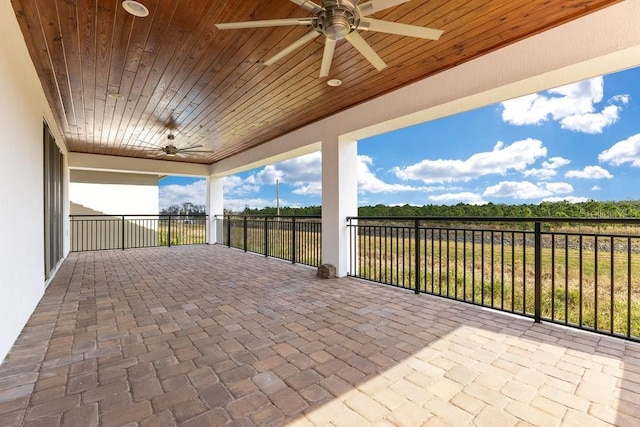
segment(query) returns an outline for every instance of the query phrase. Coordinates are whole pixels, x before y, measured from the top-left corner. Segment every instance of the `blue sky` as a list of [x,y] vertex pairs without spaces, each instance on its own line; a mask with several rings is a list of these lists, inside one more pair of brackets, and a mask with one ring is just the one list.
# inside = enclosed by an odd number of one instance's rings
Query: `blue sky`
[[[359,205],[435,204],[488,203],[520,204],[559,200],[571,201],[640,199],[640,67],[605,76],[591,79],[366,139],[358,142],[358,169]],[[280,180],[280,206],[321,205],[321,173],[320,152],[308,155],[225,178],[225,209],[241,210],[245,207],[259,208],[276,204],[275,181]],[[201,179],[169,177],[160,182],[160,207],[189,201],[199,204],[205,203],[205,183]]]

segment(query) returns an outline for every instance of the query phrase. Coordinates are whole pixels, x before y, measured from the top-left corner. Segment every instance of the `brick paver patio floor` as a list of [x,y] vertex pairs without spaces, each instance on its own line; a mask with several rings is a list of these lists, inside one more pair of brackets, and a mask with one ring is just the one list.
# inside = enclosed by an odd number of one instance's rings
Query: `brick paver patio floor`
[[365,425],[486,425],[492,427],[518,425],[640,425],[640,345],[516,317],[442,299],[349,278],[328,280],[316,279],[314,270],[218,246],[195,246],[70,254],[0,370],[0,426],[23,425],[113,426],[302,425],[360,426]]

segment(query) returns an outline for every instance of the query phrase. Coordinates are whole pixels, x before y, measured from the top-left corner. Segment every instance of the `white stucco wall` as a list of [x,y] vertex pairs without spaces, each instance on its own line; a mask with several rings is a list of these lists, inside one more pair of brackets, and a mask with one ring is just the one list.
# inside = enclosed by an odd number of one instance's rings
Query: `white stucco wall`
[[129,214],[138,214],[155,215],[159,213],[159,198],[158,183],[159,177],[155,175],[104,172],[77,170],[72,170],[70,174],[69,195],[71,203],[71,214],[88,214],[87,210],[110,215]]
[[[2,205],[0,215],[0,363],[4,358],[45,291],[44,265],[43,184],[43,119],[48,122],[59,144],[62,140],[47,103],[34,67],[31,61],[10,2],[0,0],[0,95],[0,147],[2,154],[0,158],[0,192]],[[68,250],[68,223],[64,229],[65,241],[65,254]]]

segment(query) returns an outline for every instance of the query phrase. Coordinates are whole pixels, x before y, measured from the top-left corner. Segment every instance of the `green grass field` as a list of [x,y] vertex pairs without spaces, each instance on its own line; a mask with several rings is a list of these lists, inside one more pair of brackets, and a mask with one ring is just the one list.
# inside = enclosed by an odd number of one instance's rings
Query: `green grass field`
[[[532,316],[535,309],[535,262],[534,249],[527,238],[527,244],[512,244],[499,241],[491,243],[425,239],[420,240],[419,255],[419,282],[416,281],[416,249],[414,238],[385,238],[381,236],[360,236],[357,277],[412,289],[418,286],[420,291]],[[543,318],[624,335],[640,336],[640,254],[634,253],[573,248],[543,247],[541,254],[541,314]]]

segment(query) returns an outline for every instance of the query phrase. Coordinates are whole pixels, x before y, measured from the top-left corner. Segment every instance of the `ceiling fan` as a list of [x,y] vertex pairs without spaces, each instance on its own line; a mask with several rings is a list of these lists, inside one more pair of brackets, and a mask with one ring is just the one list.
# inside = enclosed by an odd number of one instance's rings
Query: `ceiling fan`
[[161,124],[168,131],[165,144],[161,146],[142,140],[138,141],[144,144],[153,147],[142,150],[148,156],[155,156],[163,154],[167,156],[180,156],[184,154],[213,153],[213,150],[200,150],[204,145],[194,143],[181,147],[175,146],[175,135],[179,134],[185,137],[189,141],[189,136],[184,134],[178,129],[178,125],[172,113],[170,114],[167,120],[163,121],[158,119],[157,123]]
[[291,18],[215,24],[219,30],[253,28],[277,26],[311,26],[313,30],[272,57],[265,61],[263,65],[271,65],[298,49],[321,34],[325,36],[325,44],[319,78],[328,77],[334,52],[337,41],[345,39],[349,42],[379,71],[388,66],[382,59],[360,35],[357,30],[367,30],[414,37],[432,40],[438,40],[444,31],[429,28],[369,18],[367,16],[388,8],[405,3],[411,0],[371,0],[358,5],[358,0],[323,0],[321,6],[309,0],[289,0],[310,12],[313,16],[306,18]]
[[201,144],[188,145],[182,148],[178,147],[174,144],[175,136],[172,132],[167,135],[167,143],[162,146],[156,147],[153,149],[148,149],[142,150],[146,152],[148,156],[153,155],[161,154],[163,153],[168,156],[178,156],[184,154],[213,153],[213,150],[199,150],[199,148],[205,147]]

